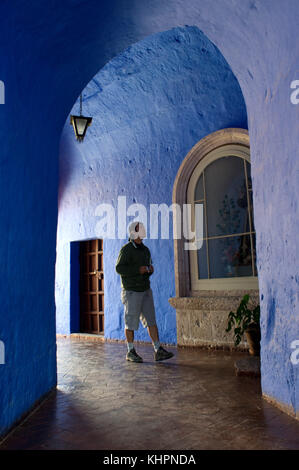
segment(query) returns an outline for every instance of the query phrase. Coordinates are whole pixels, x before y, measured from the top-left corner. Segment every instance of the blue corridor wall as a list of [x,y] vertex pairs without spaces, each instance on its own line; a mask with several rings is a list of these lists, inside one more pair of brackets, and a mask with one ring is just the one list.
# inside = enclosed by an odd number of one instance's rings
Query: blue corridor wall
[[[184,27],[157,34],[135,44],[111,61],[99,71],[83,91],[83,113],[94,118],[83,143],[76,142],[69,117],[64,127],[60,149],[60,177],[56,277],[56,306],[57,332],[67,334],[78,330],[78,302],[70,303],[70,241],[97,238],[96,224],[100,218],[95,216],[97,204],[106,203],[113,205],[117,216],[117,196],[126,196],[127,207],[134,203],[141,203],[146,207],[148,216],[147,221],[150,226],[150,204],[171,204],[174,179],[182,161],[190,149],[204,136],[219,129],[227,127],[247,127],[246,107],[240,87],[230,68],[219,51],[197,27]],[[156,271],[151,278],[161,341],[176,344],[176,311],[168,304],[168,298],[175,295],[172,225],[170,225],[170,239],[145,239],[145,244],[150,248]],[[127,240],[113,240],[106,238],[104,245],[105,338],[124,339],[123,307],[120,300],[120,279],[114,268],[119,249]],[[149,341],[147,331],[141,325],[135,339]],[[72,110],[72,114],[78,113],[79,105],[77,101]],[[75,270],[78,255],[72,260]],[[127,217],[128,224],[134,217]]]
[[148,36],[186,25],[196,26],[219,48],[238,80],[246,103],[250,141],[258,266],[262,320],[262,392],[289,408],[291,414],[299,413],[299,367],[290,361],[292,341],[299,339],[299,316],[298,241],[299,217],[298,196],[299,176],[298,139],[299,105],[290,103],[291,82],[298,79],[298,35],[299,13],[297,0],[177,0],[85,0],[51,0],[12,0],[0,2],[0,79],[5,85],[5,105],[0,104],[0,226],[1,232],[0,255],[0,340],[5,343],[5,364],[0,366],[0,434],[4,433],[25,412],[56,383],[55,310],[54,288],[56,247],[59,140],[66,118],[80,92],[98,71],[114,57]]

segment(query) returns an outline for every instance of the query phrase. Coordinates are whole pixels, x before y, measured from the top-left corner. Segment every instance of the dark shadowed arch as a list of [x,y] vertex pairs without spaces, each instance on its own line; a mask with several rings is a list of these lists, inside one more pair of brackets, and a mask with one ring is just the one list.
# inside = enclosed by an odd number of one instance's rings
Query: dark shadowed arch
[[[1,167],[0,182],[1,225],[0,266],[0,296],[4,315],[0,315],[0,330],[5,346],[7,361],[1,376],[0,397],[1,404],[0,433],[5,431],[56,384],[55,304],[54,295],[57,215],[58,159],[59,138],[67,115],[80,92],[96,73],[113,57],[131,45],[150,35],[182,25],[197,26],[220,49],[240,84],[247,108],[251,146],[258,270],[262,288],[261,300],[262,314],[262,378],[263,392],[287,406],[294,414],[298,413],[299,380],[289,359],[289,347],[299,326],[298,311],[298,267],[294,261],[294,249],[298,244],[298,206],[294,202],[294,188],[298,188],[298,108],[290,104],[289,93],[291,80],[298,78],[294,50],[297,38],[299,15],[296,1],[290,1],[287,9],[281,0],[239,2],[237,8],[235,0],[130,0],[98,1],[56,0],[49,2],[12,0],[0,4],[1,42],[0,78],[5,84],[5,105],[0,106]],[[276,334],[275,324],[281,326],[280,334]]]

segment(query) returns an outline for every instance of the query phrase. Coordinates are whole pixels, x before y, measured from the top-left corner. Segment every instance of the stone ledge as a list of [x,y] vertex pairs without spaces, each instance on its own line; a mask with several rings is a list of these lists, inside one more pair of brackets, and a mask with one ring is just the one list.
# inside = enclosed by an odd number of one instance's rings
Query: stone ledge
[[258,290],[238,291],[240,290],[230,290],[221,291],[214,290],[210,291],[201,291],[199,296],[185,297],[173,297],[168,299],[169,304],[178,310],[177,314],[185,310],[201,310],[203,309],[220,310],[227,308],[230,310],[236,307],[237,308],[243,296],[247,293],[251,296],[251,300],[256,303],[259,302],[259,294]]
[[186,344],[178,344],[177,347],[178,351],[180,349],[192,350],[197,351],[195,350],[216,351],[224,351],[234,353],[248,353],[249,348],[248,347],[245,343],[240,343],[240,345],[236,347],[233,343],[221,344],[210,344],[210,342],[207,343],[191,344],[190,343]]

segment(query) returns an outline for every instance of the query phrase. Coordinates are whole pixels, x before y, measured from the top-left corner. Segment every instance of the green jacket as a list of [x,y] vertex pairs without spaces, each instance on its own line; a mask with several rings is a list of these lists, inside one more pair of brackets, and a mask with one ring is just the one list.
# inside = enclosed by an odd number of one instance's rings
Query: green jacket
[[150,288],[150,282],[149,278],[152,273],[139,274],[139,268],[142,266],[148,266],[152,264],[152,261],[150,251],[143,243],[139,244],[129,241],[120,250],[116,265],[116,272],[121,275],[121,284],[123,289],[133,291],[142,292]]

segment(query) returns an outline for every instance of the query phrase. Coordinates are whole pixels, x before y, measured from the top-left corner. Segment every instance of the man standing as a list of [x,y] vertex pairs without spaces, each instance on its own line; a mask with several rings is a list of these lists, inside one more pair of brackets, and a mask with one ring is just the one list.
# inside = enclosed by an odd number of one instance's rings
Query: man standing
[[124,305],[125,323],[125,333],[128,349],[126,359],[133,362],[143,362],[143,359],[136,353],[133,342],[134,340],[134,330],[138,330],[140,319],[143,325],[147,328],[154,347],[154,360],[161,361],[173,357],[173,353],[166,351],[160,344],[158,330],[156,323],[155,312],[152,289],[150,287],[150,277],[154,271],[151,258],[150,250],[144,245],[142,240],[145,236],[145,230],[144,225],[140,222],[132,222],[129,227],[130,236],[129,241],[120,250],[116,265],[116,272],[121,275],[121,287],[122,285],[121,300]]

